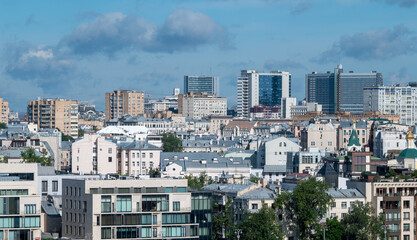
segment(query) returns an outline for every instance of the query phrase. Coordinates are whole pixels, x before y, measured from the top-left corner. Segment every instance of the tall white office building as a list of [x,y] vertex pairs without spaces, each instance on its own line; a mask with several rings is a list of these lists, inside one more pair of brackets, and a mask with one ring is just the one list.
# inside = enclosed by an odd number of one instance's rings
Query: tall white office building
[[249,117],[250,108],[258,105],[271,106],[269,107],[281,105],[281,99],[291,97],[291,75],[289,72],[281,71],[274,71],[267,73],[256,72],[255,70],[242,70],[241,75],[238,79],[238,107],[237,112],[239,117]]
[[406,86],[382,86],[378,87],[364,87],[364,111],[380,111],[384,115],[400,115],[400,124],[413,125],[417,123],[417,87]]

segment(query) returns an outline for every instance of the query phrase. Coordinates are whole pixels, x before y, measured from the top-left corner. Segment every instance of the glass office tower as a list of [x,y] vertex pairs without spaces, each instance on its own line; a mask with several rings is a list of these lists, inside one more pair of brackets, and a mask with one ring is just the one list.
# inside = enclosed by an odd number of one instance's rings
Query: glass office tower
[[188,93],[189,92],[206,92],[209,94],[214,94],[219,97],[219,85],[218,81],[219,81],[218,77],[210,76],[184,76],[184,94]]

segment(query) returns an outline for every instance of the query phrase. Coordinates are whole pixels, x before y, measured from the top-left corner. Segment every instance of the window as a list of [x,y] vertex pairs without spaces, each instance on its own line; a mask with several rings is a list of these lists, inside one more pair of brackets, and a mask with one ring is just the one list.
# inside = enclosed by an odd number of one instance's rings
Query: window
[[153,216],[153,224],[157,224],[157,215],[153,215],[152,218]]
[[178,201],[174,201],[173,204],[173,211],[180,211],[180,202]]
[[101,212],[111,212],[111,196],[101,196]]
[[404,212],[404,216],[403,214],[404,219],[410,219],[410,213],[408,212]]
[[408,235],[404,235],[404,238],[402,239],[406,240],[410,240],[410,236]]
[[135,153],[132,153],[132,158],[135,158]]
[[143,161],[142,163],[142,167],[145,167],[146,166],[146,162]]
[[36,204],[25,204],[24,207],[24,214],[36,214]]
[[315,146],[315,141],[311,141],[311,146]]
[[331,217],[334,218],[336,217],[336,213],[331,213]]
[[108,148],[108,153],[111,154],[112,154],[112,148]]
[[142,158],[145,158],[146,157],[146,153],[142,153]]
[[332,146],[332,142],[330,140],[328,143],[328,146]]
[[135,162],[133,160],[132,162],[132,166],[134,167],[135,166]]
[[149,153],[149,157],[152,158],[153,158],[153,153]]
[[48,192],[48,182],[46,181],[42,181],[42,192]]
[[342,208],[345,209],[347,208],[347,203],[346,202],[342,202],[341,205]]
[[122,196],[117,196],[117,212],[130,212],[132,211],[132,207],[131,196],[129,195],[120,195]]
[[346,213],[342,213],[342,217],[343,219],[346,215]]
[[258,204],[252,204],[252,209],[258,209]]
[[336,202],[332,202],[331,205],[332,208],[335,208],[336,206]]
[[112,162],[112,157],[108,157],[108,162]]
[[185,237],[186,235],[185,227],[176,226],[174,227],[162,227],[162,237]]
[[139,237],[144,238],[150,238],[151,236],[151,227],[142,227],[141,230],[141,236]]
[[410,224],[409,223],[405,223],[403,226],[403,230],[405,231],[409,231],[410,229]]
[[58,192],[58,181],[52,181],[52,192]]
[[169,209],[169,199],[168,195],[143,195],[142,198],[142,210],[143,212],[152,211],[168,211]]
[[410,201],[407,200],[403,202],[404,204],[404,208],[410,208]]
[[186,192],[186,187],[177,187],[177,192]]

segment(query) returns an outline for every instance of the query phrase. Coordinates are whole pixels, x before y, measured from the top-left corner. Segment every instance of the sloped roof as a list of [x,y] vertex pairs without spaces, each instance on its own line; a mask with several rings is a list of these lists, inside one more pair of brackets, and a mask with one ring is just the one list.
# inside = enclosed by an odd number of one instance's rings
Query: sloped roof
[[224,129],[228,130],[233,129],[237,127],[238,127],[242,130],[247,130],[251,129],[255,126],[257,122],[255,121],[231,121],[226,125]]
[[266,188],[259,188],[252,190],[245,193],[238,197],[236,197],[242,199],[261,200],[271,200],[275,199],[275,195],[273,191]]
[[397,158],[403,158],[401,159],[408,158],[417,158],[417,150],[415,149],[408,148],[404,150],[403,150]]
[[356,189],[335,189],[331,188],[326,191],[326,192],[328,195],[334,198],[364,198],[366,197],[362,194]]
[[354,128],[348,142],[348,146],[361,146],[357,133],[355,129]]
[[156,146],[149,143],[145,141],[134,141],[132,142],[121,142],[117,144],[117,148],[120,149],[139,150],[162,150],[162,148]]
[[148,129],[146,127],[142,126],[109,126],[97,132],[100,134],[114,134],[129,135],[143,133],[147,133],[148,131]]
[[338,176],[338,174],[333,167],[329,162],[326,162],[322,168],[316,173],[319,175],[326,176],[330,176],[334,175]]

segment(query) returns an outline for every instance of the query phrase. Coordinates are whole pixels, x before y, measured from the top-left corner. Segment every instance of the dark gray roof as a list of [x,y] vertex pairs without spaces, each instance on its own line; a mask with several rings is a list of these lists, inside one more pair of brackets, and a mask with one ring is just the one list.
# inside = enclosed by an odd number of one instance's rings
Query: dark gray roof
[[68,141],[62,141],[61,146],[62,150],[71,150],[72,142]]
[[245,199],[258,200],[270,200],[275,199],[275,195],[273,191],[266,188],[259,188],[252,190],[245,193],[238,197],[237,198]]
[[228,184],[214,183],[216,184],[211,184],[203,187],[202,190],[215,192],[220,193],[229,193],[236,194],[254,185],[255,185],[255,183],[241,184]]
[[[28,150],[26,149],[6,149],[4,150],[0,150],[0,156],[2,156],[10,158],[21,158],[21,152]],[[41,153],[36,150],[35,149],[35,154],[38,156],[44,156]]]
[[154,145],[150,144],[145,141],[134,141],[132,142],[121,142],[117,144],[117,148],[120,149],[139,150],[162,150],[162,149]]
[[51,216],[55,216],[59,215],[59,214],[56,209],[54,205],[53,204],[46,201],[41,201],[42,210],[48,215]]
[[286,172],[286,165],[265,165],[264,168],[264,172]]
[[327,176],[338,176],[338,174],[331,164],[332,163],[326,162],[323,166],[317,173],[318,175]]
[[[340,122],[340,128],[352,128],[353,124],[353,120],[343,119]],[[367,121],[363,120],[359,120],[361,121],[356,121],[356,128],[364,129],[365,128],[366,130],[367,126]]]

